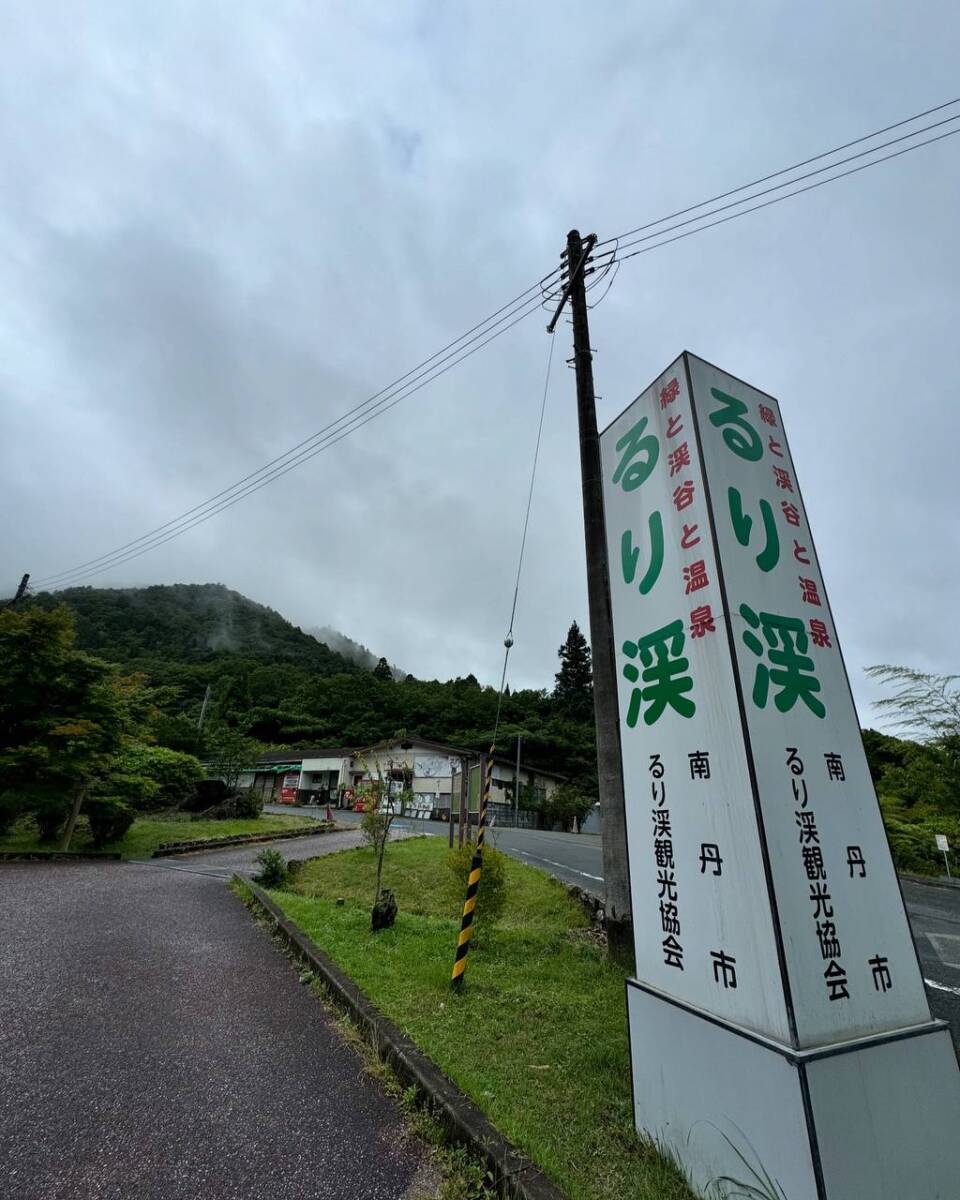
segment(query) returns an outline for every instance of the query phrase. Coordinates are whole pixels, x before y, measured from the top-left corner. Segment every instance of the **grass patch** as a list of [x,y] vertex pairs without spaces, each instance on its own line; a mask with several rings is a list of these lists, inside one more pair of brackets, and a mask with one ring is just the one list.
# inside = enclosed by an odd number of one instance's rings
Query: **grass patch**
[[460,914],[448,895],[444,844],[433,838],[404,841],[388,846],[383,883],[394,891],[400,907],[395,928],[373,935],[369,928],[375,866],[370,849],[341,852],[305,864],[291,891],[270,893],[283,910],[352,976],[383,1013],[407,1033],[484,1110],[499,1129],[576,1200],[691,1200],[691,1194],[676,1167],[661,1157],[633,1131],[623,971],[607,963],[604,952],[589,936],[587,916],[556,879],[509,859],[507,911],[498,926],[484,929],[481,915],[462,996],[454,997],[448,985]]
[[[125,858],[149,857],[158,845],[169,842],[227,837],[237,834],[266,834],[304,827],[303,819],[285,815],[264,814],[258,818],[249,819],[192,821],[184,818],[150,817],[137,818],[123,839],[105,845],[103,849],[120,852]],[[16,823],[8,835],[0,838],[0,852],[28,852],[57,850],[59,841],[40,843],[34,821],[26,819]],[[82,816],[71,843],[71,851],[92,850],[92,841],[87,823]]]

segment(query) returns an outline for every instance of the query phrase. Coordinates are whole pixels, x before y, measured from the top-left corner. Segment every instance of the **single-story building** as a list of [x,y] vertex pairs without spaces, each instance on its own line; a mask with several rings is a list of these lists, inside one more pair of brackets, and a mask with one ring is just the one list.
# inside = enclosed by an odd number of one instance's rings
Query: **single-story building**
[[[400,793],[410,793],[403,811],[411,815],[448,817],[452,807],[456,819],[460,807],[461,775],[466,768],[470,811],[475,813],[478,807],[480,756],[473,751],[417,737],[386,742],[364,749],[312,747],[306,749],[266,752],[240,777],[239,786],[251,788],[268,803],[315,803],[351,807],[358,790],[382,777],[399,804]],[[493,810],[503,820],[513,811],[515,763],[507,756],[495,756],[491,792]],[[520,765],[521,803],[526,788],[532,789],[532,798],[539,803],[564,779],[558,774]]]

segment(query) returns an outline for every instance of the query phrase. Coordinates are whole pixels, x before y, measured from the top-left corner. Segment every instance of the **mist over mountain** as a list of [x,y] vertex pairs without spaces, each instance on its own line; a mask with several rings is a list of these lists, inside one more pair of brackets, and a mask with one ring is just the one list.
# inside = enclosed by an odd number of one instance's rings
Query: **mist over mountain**
[[143,588],[110,589],[83,587],[33,594],[28,603],[49,608],[65,602],[74,614],[78,646],[104,658],[125,663],[161,659],[185,663],[201,663],[229,656],[266,663],[291,663],[325,675],[356,672],[360,668],[355,658],[342,655],[319,639],[301,630],[276,612],[218,583],[160,585]]
[[[306,632],[327,646],[333,651],[364,669],[372,670],[376,667],[380,657],[361,643],[356,642],[348,636],[327,625],[307,628]],[[395,665],[390,664],[396,679],[404,679],[407,673]]]

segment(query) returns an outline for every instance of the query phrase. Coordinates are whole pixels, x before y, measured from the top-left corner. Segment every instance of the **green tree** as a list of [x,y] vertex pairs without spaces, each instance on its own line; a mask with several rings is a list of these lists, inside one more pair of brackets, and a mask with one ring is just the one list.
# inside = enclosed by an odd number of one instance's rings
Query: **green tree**
[[110,774],[125,735],[132,730],[136,693],[142,689],[140,679],[122,676],[108,664],[74,649],[74,625],[69,611],[63,606],[50,610],[35,608],[0,611],[0,795],[11,793],[19,797],[25,811],[36,804],[46,812],[48,830],[54,831],[66,815],[61,848],[68,850],[85,797],[94,783]]
[[893,690],[893,694],[877,702],[875,707],[893,723],[917,736],[920,746],[905,743],[899,763],[884,766],[879,787],[900,796],[908,806],[923,798],[930,806],[949,811],[960,811],[960,676],[922,672],[912,668],[879,664],[868,669],[868,674]]
[[564,782],[556,787],[546,798],[541,808],[547,827],[558,826],[565,831],[570,831],[575,818],[579,824],[590,810],[593,804],[593,796],[571,782]]
[[564,644],[558,650],[561,666],[555,677],[554,702],[561,713],[581,719],[587,719],[593,715],[592,661],[590,648],[575,620],[569,628]]
[[217,723],[205,732],[205,751],[208,769],[213,777],[221,778],[230,792],[235,792],[241,774],[254,766],[263,749],[259,742],[228,726]]
[[373,671],[374,678],[383,681],[393,681],[393,673],[387,660],[385,657],[381,657]]
[[[196,784],[205,777],[203,767],[196,757],[159,746],[146,744],[132,739],[122,749],[117,760],[116,773],[110,783],[116,783],[120,776],[145,782],[150,786],[143,788],[134,807],[145,808],[176,808],[194,794]],[[117,794],[117,787],[110,790]]]

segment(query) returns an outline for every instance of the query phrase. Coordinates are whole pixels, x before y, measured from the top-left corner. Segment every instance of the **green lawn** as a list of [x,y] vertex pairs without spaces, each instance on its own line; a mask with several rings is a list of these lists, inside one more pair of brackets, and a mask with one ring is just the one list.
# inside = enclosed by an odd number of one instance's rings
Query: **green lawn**
[[[237,834],[267,834],[297,828],[312,829],[315,824],[294,816],[264,814],[255,819],[189,821],[182,818],[138,818],[121,841],[106,845],[103,849],[120,852],[124,857],[149,857],[158,845],[169,842],[227,837]],[[27,852],[56,850],[59,842],[43,843],[38,841],[36,826],[31,820],[22,820],[16,824],[8,835],[0,838],[0,852]],[[93,849],[87,824],[82,815],[70,847],[73,852]]]
[[357,981],[384,1014],[412,1036],[422,1049],[574,1200],[691,1200],[678,1172],[633,1134],[623,971],[611,967],[591,937],[585,915],[556,880],[510,859],[507,864],[509,894],[504,919],[493,930],[483,930],[482,915],[469,961],[465,994],[455,998],[448,985],[458,926],[458,904],[451,902],[446,884],[445,845],[433,838],[406,841],[388,846],[383,883],[395,892],[400,910],[395,928],[375,935],[369,933],[369,911],[374,883],[372,850],[342,852],[306,863],[292,891],[271,893],[284,910]]

